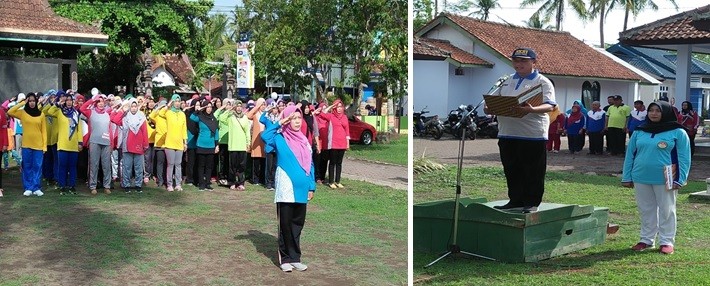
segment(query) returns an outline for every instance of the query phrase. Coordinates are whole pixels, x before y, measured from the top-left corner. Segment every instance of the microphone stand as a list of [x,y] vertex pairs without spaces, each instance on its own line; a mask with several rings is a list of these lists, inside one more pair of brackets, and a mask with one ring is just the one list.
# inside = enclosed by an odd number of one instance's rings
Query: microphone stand
[[[456,193],[454,203],[453,226],[452,233],[453,239],[452,244],[448,246],[449,250],[433,261],[423,267],[428,268],[446,257],[453,254],[464,254],[470,256],[477,257],[494,261],[496,259],[464,251],[462,251],[457,243],[459,210],[459,203],[461,192],[461,177],[462,169],[467,126],[469,122],[467,119],[471,113],[479,107],[477,107],[467,112],[456,126],[463,126],[462,135],[459,142],[459,149],[457,171]],[[504,81],[508,79],[508,75],[505,75],[498,79],[498,80],[489,91],[489,94],[498,89]]]

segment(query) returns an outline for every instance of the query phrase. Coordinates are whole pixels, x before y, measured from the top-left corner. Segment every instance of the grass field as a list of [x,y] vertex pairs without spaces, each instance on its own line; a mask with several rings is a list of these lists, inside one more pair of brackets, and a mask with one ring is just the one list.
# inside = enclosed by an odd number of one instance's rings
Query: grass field
[[347,157],[349,157],[371,161],[381,162],[405,166],[408,164],[408,138],[406,134],[394,135],[389,143],[381,144],[374,142],[369,146],[357,144],[351,144],[351,149],[345,153]]
[[[437,258],[439,253],[414,253],[414,284],[439,285],[710,285],[710,204],[690,201],[687,194],[706,189],[705,182],[692,182],[681,190],[677,200],[678,228],[676,240],[676,253],[672,255],[662,255],[655,251],[639,253],[633,252],[629,248],[638,241],[640,222],[632,189],[621,188],[619,178],[607,176],[594,176],[569,173],[547,172],[545,202],[601,206],[610,208],[610,222],[621,225],[619,232],[608,236],[604,244],[566,255],[535,263],[508,264],[464,257],[447,258],[427,269],[422,267]],[[490,201],[506,199],[505,178],[501,168],[466,168],[462,174],[462,197],[484,197]],[[445,199],[452,199],[455,193],[456,175],[455,168],[449,168],[444,171],[415,176],[414,185],[414,203]]]
[[190,186],[183,191],[170,193],[156,189],[146,189],[143,194],[125,194],[120,191],[92,196],[83,188],[78,196],[59,196],[56,191],[46,191],[44,197],[22,197],[17,170],[4,173],[5,197],[0,198],[0,285],[280,285],[284,284],[329,285],[401,285],[407,283],[407,192],[345,179],[346,190],[335,190],[319,187],[313,201],[309,204],[305,227],[301,237],[303,261],[310,266],[307,272],[282,273],[277,266],[277,228],[273,193],[257,186],[248,186],[246,193],[217,188],[212,192],[199,192]]

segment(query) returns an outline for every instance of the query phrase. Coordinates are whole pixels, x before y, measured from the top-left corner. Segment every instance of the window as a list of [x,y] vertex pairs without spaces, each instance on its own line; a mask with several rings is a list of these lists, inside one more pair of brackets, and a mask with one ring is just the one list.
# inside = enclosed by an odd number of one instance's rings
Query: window
[[659,88],[658,96],[656,99],[656,100],[660,100],[669,101],[669,88],[670,87],[661,85]]
[[589,81],[585,81],[582,86],[582,90],[581,101],[585,108],[591,108],[591,102],[600,100],[600,86],[599,82],[595,81],[591,84]]

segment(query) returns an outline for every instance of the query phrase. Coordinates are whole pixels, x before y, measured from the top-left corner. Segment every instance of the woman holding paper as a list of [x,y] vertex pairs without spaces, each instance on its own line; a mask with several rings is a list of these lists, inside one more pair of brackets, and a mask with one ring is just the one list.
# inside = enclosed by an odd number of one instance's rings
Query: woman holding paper
[[679,123],[670,104],[662,101],[649,104],[646,122],[635,129],[628,145],[623,169],[622,186],[635,189],[635,195],[641,219],[640,241],[631,248],[635,251],[641,251],[653,248],[656,235],[659,235],[660,252],[664,254],[673,254],[676,231],[676,202],[677,190],[686,184],[691,163],[689,137]]

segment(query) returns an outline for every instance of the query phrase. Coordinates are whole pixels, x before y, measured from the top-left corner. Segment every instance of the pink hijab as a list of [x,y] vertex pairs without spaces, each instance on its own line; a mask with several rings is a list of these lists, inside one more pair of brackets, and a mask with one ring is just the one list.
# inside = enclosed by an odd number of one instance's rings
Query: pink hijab
[[[294,130],[289,126],[282,126],[282,134],[287,144],[294,154],[298,161],[300,166],[304,169],[306,175],[310,175],[312,161],[311,152],[311,147],[306,137],[300,130]],[[281,118],[285,118],[289,116],[294,112],[301,112],[295,105],[286,107],[283,112]]]

